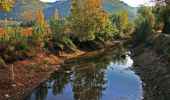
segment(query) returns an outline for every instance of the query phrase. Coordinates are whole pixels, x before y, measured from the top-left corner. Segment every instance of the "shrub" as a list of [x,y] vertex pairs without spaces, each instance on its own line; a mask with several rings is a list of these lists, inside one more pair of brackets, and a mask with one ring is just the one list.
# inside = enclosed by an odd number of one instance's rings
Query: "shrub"
[[51,45],[51,47],[49,48],[54,49],[59,48],[63,50],[70,51],[68,50],[75,51],[76,49],[76,47],[70,39],[70,34],[66,31],[68,28],[68,27],[65,20],[57,20],[53,18],[50,20],[50,27],[52,31],[52,34],[50,36],[50,41],[49,41]]
[[149,34],[151,30],[150,25],[148,19],[144,18],[139,18],[141,19],[137,19],[135,22],[136,26],[135,25],[135,30],[133,36],[133,38],[137,41],[141,41],[146,39],[146,38]]
[[118,11],[120,12],[113,13],[110,15],[110,19],[114,25],[115,25],[118,30],[117,35],[116,33],[116,37],[120,37],[122,35],[127,35],[133,32],[134,29],[133,24],[129,19],[128,14],[128,12],[126,11]]
[[135,30],[133,36],[133,38],[137,41],[145,41],[145,40],[149,34],[149,32],[150,34],[154,26],[155,20],[155,18],[150,8],[149,7],[141,6],[138,10],[138,15],[136,19],[135,20]]
[[116,24],[112,24],[112,22],[108,19],[110,18],[107,18],[105,23],[103,27],[99,33],[97,33],[96,38],[100,39],[101,40],[105,41],[112,38],[116,35],[117,35],[118,31],[118,30],[115,25]]
[[43,48],[45,43],[45,31],[43,27],[39,26],[34,26],[36,27],[33,27],[31,36],[28,37],[28,41],[30,46],[35,48],[38,49],[38,50]]
[[15,26],[11,27],[7,27],[3,30],[5,30],[3,34],[0,37],[0,53],[1,51],[0,56],[1,56],[6,59],[9,58],[15,58],[22,57],[25,53],[27,49],[27,39],[22,32],[22,29],[18,26]]
[[163,35],[159,35],[161,36],[157,37],[155,41],[157,42],[155,43],[157,51],[162,54],[169,60],[170,60],[170,38]]

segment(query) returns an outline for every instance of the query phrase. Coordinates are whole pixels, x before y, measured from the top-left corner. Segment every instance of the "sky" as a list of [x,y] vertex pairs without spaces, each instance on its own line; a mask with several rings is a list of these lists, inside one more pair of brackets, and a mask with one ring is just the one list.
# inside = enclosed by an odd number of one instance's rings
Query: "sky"
[[[133,7],[137,7],[142,4],[148,5],[148,2],[151,0],[121,0],[123,1],[129,5]],[[59,0],[41,0],[40,1],[46,2],[50,2],[61,1]]]

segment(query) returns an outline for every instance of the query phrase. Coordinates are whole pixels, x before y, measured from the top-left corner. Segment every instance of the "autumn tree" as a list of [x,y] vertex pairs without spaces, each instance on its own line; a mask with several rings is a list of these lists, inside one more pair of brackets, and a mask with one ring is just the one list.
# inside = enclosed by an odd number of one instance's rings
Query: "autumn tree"
[[21,18],[24,24],[32,24],[34,20],[34,17],[32,11],[25,11],[21,14]]
[[15,2],[15,0],[0,0],[0,8],[4,10],[5,11],[10,11],[12,8]]
[[125,34],[126,35],[130,33],[132,33],[134,28],[133,27],[133,23],[130,21],[129,16],[127,11],[123,10],[121,11],[112,13],[110,16],[110,19],[114,25],[115,25],[118,30],[117,36],[120,37],[120,36]]
[[36,13],[36,24],[40,26],[44,26],[45,23],[44,14],[42,11],[43,10],[38,10]]
[[108,14],[104,13],[102,5],[102,0],[72,0],[71,13],[71,28],[74,35],[76,37],[81,41],[88,41],[93,40],[97,38],[99,32],[100,33],[106,26],[108,21],[107,20]]
[[54,17],[57,21],[59,19],[59,15],[58,10],[57,8],[54,13]]

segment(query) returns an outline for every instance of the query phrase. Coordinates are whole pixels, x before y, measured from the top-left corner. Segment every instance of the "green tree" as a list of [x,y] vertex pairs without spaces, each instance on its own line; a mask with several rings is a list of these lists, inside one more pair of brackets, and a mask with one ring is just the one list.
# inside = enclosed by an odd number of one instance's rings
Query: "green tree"
[[164,25],[162,31],[163,33],[167,33],[170,34],[170,19],[169,21],[170,17],[170,1],[168,0],[150,0],[152,1],[157,4],[156,5],[155,7],[158,8],[156,12],[154,13],[158,16],[156,17],[159,17],[160,20],[159,21],[163,22]]
[[54,18],[53,17],[50,21],[50,27],[52,31],[52,33],[50,37],[51,46],[50,49],[55,49],[59,47],[59,48],[63,50],[65,49],[67,51],[74,51],[76,50],[76,46],[74,45],[70,39],[70,36],[67,31],[68,27],[67,23],[66,25],[66,20],[57,20]]
[[32,30],[32,32],[31,36],[28,37],[29,41],[28,41],[30,46],[36,49],[40,50],[44,47],[45,43],[45,34],[46,36],[44,28],[41,26],[34,26]]
[[118,30],[118,32],[117,36],[119,37],[124,34],[132,33],[134,29],[133,27],[133,23],[129,20],[128,13],[128,12],[123,10],[115,13],[113,13],[110,15],[110,19],[114,25],[115,25]]
[[108,14],[104,12],[103,13],[102,0],[72,0],[71,13],[71,28],[73,35],[79,39],[81,41],[88,41],[96,39],[96,38],[98,35],[98,33],[102,32],[105,27],[109,27],[107,25],[109,24],[107,20],[108,16]]
[[18,58],[22,58],[25,53],[26,53],[28,45],[27,44],[27,37],[23,35],[25,34],[22,33],[22,28],[18,26],[13,26],[11,27],[5,27],[4,29],[4,33],[0,35],[0,52],[1,50],[0,57],[1,57],[6,60],[9,60]]
[[139,15],[137,16],[141,18],[142,17],[143,17],[149,20],[150,26],[150,28],[153,28],[155,23],[155,18],[153,12],[152,14],[152,9],[149,7],[148,7],[141,5],[137,12],[138,12]]
[[144,41],[149,34],[149,32],[150,34],[154,26],[155,20],[154,14],[152,12],[151,8],[145,6],[141,6],[138,10],[138,15],[136,19],[135,20],[135,31],[133,35],[133,38],[138,41]]

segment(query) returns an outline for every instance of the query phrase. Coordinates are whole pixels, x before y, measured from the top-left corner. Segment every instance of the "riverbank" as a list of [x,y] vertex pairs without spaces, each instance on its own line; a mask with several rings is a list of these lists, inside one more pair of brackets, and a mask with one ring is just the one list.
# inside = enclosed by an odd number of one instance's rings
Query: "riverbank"
[[[17,61],[11,64],[4,65],[6,66],[0,69],[0,85],[1,86],[0,91],[0,100],[20,100],[24,98],[27,94],[31,92],[33,88],[34,88],[44,81],[50,77],[53,72],[58,70],[60,67],[60,63],[61,65],[64,61],[73,57],[75,57],[84,53],[83,51],[78,50],[74,53],[71,53],[63,52],[59,55],[55,55],[51,54],[52,55],[47,55],[40,53],[35,56],[36,57],[26,59],[26,60],[21,61]],[[13,75],[11,75],[11,67],[13,67]],[[12,86],[11,84],[12,81]]]
[[[21,100],[25,98],[32,90],[50,77],[51,77],[51,74],[60,69],[60,66],[64,61],[69,59],[83,54],[87,52],[86,51],[82,51],[78,49],[74,52],[76,53],[72,53],[64,52],[64,51],[57,55],[52,54],[48,54],[38,53],[35,57],[26,59],[22,61],[17,61],[11,64],[8,64],[1,68],[0,71],[0,100]],[[120,41],[107,41],[106,43],[106,47],[108,47],[118,44],[116,43],[120,43]],[[13,72],[11,72],[11,68],[13,68]]]
[[[157,33],[153,33],[147,40],[146,43],[143,43],[138,45],[130,51],[132,51],[132,57],[134,61],[134,69],[136,72],[140,77],[143,82],[144,96],[144,100],[170,100],[170,66],[169,68],[170,63],[167,54],[169,53],[164,51],[167,50],[168,52],[169,45],[168,45],[170,38],[170,37],[167,37],[162,34]],[[164,44],[160,43],[164,40]],[[161,51],[160,49],[161,47]],[[165,46],[166,45],[168,46]]]

